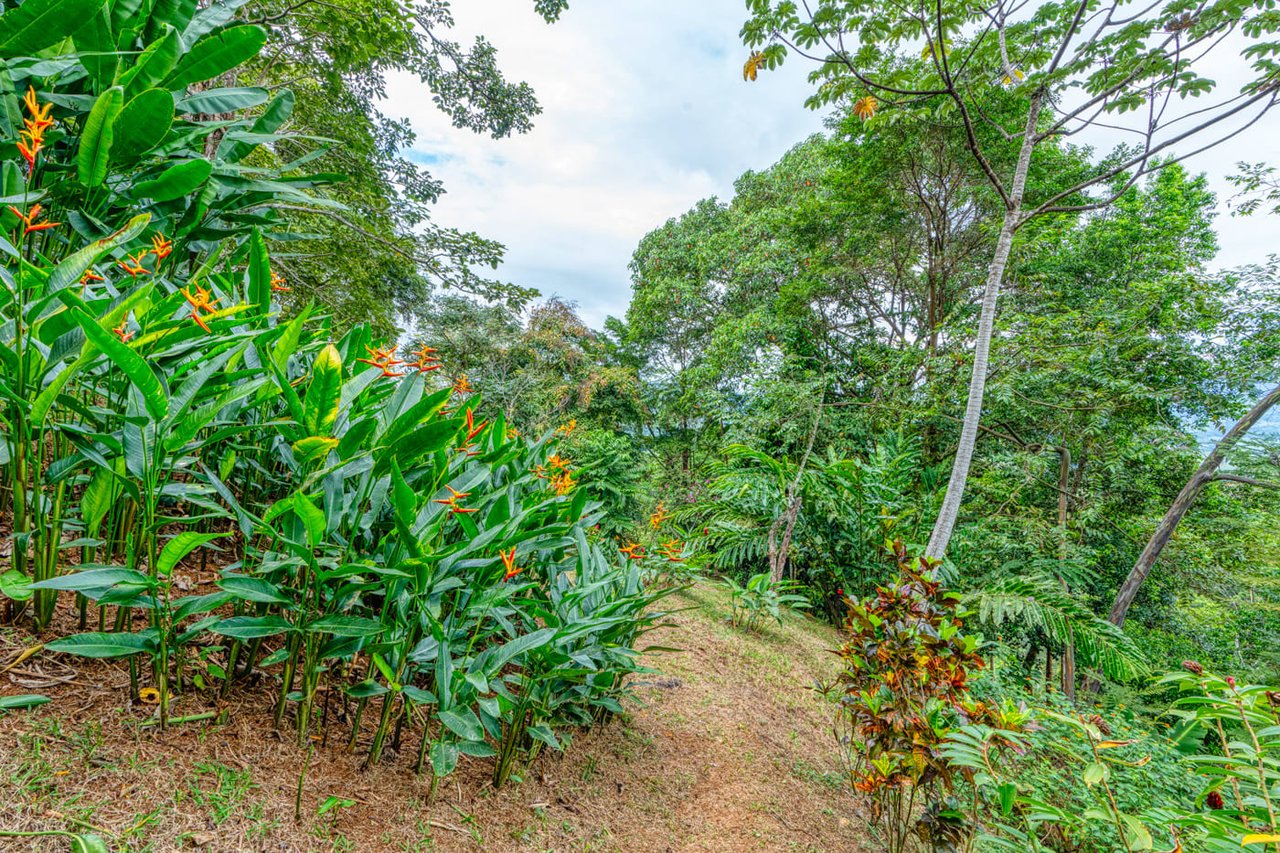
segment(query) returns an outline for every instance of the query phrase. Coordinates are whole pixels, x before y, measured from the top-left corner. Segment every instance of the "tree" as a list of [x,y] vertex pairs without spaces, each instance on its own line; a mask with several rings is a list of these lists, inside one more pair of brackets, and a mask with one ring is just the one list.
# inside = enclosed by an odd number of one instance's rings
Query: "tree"
[[[751,16],[741,32],[747,45],[760,49],[748,58],[748,76],[779,65],[791,51],[820,63],[810,78],[820,84],[810,103],[817,105],[857,98],[853,108],[862,117],[874,121],[882,99],[891,107],[951,116],[963,126],[969,151],[1004,208],[986,281],[963,425],[948,486],[926,553],[933,558],[944,555],[954,530],[979,432],[998,297],[1017,232],[1038,216],[1105,209],[1144,176],[1241,133],[1275,104],[1280,67],[1273,57],[1279,47],[1270,38],[1280,21],[1265,4],[1227,0],[1195,5],[1179,0],[1130,11],[1119,2],[1043,2],[1032,7],[1000,0],[980,6],[941,1],[888,16],[875,0],[819,0],[802,8],[790,0],[749,0]],[[1118,149],[1088,176],[1068,186],[1041,193],[1027,183],[1035,158],[1062,139],[1104,124],[1133,134],[1137,144]],[[1240,45],[1226,38],[1239,30],[1255,75],[1241,90],[1194,110],[1170,113],[1172,99],[1211,96],[1216,84],[1204,76],[1205,62],[1225,50],[1234,56]],[[1021,121],[1005,125],[985,114],[992,91],[1010,90],[1023,102]],[[987,153],[979,128],[990,125],[1018,151],[1012,163],[1003,167]],[[920,51],[921,60],[903,54],[908,47]]]
[[[432,289],[444,288],[508,302],[517,307],[530,299],[535,291],[491,278],[504,252],[500,243],[434,222],[431,209],[445,188],[426,168],[405,154],[416,139],[407,121],[392,119],[379,108],[391,73],[408,73],[430,91],[433,103],[457,126],[498,138],[529,131],[540,109],[531,87],[504,78],[493,46],[481,36],[468,47],[449,37],[454,24],[448,0],[353,0],[338,5],[307,0],[253,0],[241,14],[269,29],[271,42],[261,61],[238,76],[237,82],[275,89],[285,85],[293,92],[291,126],[301,136],[332,140],[324,155],[310,164],[317,171],[348,176],[329,193],[338,205],[295,201],[269,211],[279,214],[271,234],[290,249],[276,254],[293,290],[292,301],[300,305],[313,298],[325,304],[343,327],[372,319],[384,332],[419,318]],[[261,155],[282,163],[296,162],[308,152],[289,143]],[[550,22],[568,5],[562,0],[539,0],[534,7]],[[263,111],[258,121],[273,122],[272,112]]]

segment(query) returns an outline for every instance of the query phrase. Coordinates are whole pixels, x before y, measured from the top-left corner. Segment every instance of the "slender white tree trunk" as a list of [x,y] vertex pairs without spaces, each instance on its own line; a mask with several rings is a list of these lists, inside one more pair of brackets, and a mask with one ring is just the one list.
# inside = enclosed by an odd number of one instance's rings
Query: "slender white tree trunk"
[[1038,93],[1032,97],[1018,161],[1006,202],[1006,209],[984,291],[967,406],[951,475],[940,512],[933,528],[926,552],[929,558],[940,559],[944,556],[958,517],[978,435],[989,364],[989,357],[999,292],[1010,253],[1015,232],[1022,223],[1022,202],[1032,154],[1035,147],[1035,133],[1043,97]]

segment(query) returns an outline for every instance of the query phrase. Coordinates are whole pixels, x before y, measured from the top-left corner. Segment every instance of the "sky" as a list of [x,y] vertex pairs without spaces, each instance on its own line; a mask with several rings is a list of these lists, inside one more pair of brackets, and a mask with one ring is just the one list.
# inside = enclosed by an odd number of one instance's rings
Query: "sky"
[[[732,197],[733,181],[746,170],[767,168],[787,150],[822,128],[822,115],[802,106],[811,90],[804,61],[795,60],[749,84],[741,78],[747,52],[737,35],[745,14],[744,0],[573,0],[562,21],[550,26],[534,13],[532,0],[454,0],[455,38],[466,43],[481,33],[495,45],[504,74],[533,85],[543,110],[530,133],[499,140],[453,128],[416,79],[392,78],[383,111],[411,121],[419,137],[410,155],[443,181],[447,192],[434,212],[438,223],[476,232],[507,245],[506,259],[496,276],[576,303],[584,320],[597,328],[608,315],[622,316],[631,296],[627,263],[642,236],[707,196]],[[1270,115],[1247,135],[1191,162],[1189,168],[1206,171],[1221,203],[1219,265],[1229,267],[1264,261],[1277,247],[1275,216],[1231,217],[1225,211],[1232,189],[1224,180],[1240,160],[1280,163],[1280,115]],[[1209,71],[1225,84],[1238,75],[1231,65]]]

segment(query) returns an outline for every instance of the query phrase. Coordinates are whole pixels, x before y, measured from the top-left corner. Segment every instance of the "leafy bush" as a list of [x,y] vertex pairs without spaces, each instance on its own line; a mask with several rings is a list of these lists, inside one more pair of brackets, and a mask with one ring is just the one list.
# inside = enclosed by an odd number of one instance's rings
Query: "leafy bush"
[[751,576],[745,585],[741,585],[731,578],[724,579],[721,584],[729,591],[731,610],[730,620],[733,627],[753,631],[758,630],[762,621],[767,617],[782,625],[782,611],[784,607],[796,609],[809,608],[807,597],[792,591],[800,588],[794,582],[784,581],[774,582],[767,571]]
[[[253,146],[273,142],[288,113],[288,94],[204,86],[262,49],[262,30],[233,21],[237,3],[107,6],[99,0],[30,0],[0,17],[0,47],[15,85],[29,87],[21,146],[0,169],[6,197],[18,204],[0,222],[12,239],[1,239],[0,376],[5,387],[2,470],[15,518],[14,566],[0,590],[31,609],[37,631],[48,629],[62,594],[75,593],[82,633],[45,642],[46,651],[129,660],[134,699],[155,700],[160,727],[179,721],[171,707],[203,691],[229,693],[253,672],[278,674],[277,727],[290,715],[300,746],[338,719],[349,721],[352,746],[367,737],[361,722],[373,715],[369,764],[407,732],[418,732],[418,768],[429,766],[436,780],[453,772],[461,755],[495,759],[495,784],[508,780],[521,757],[562,745],[565,732],[615,714],[639,665],[638,638],[661,617],[639,567],[606,553],[591,531],[603,518],[560,449],[573,424],[525,439],[486,409],[468,382],[441,383],[430,346],[403,357],[359,326],[331,344],[327,321],[307,309],[283,323],[272,295],[285,287],[267,251],[274,206],[291,201],[326,204],[306,191],[329,179],[241,166]],[[217,553],[217,592],[187,595],[182,576]],[[257,108],[260,114],[212,122],[202,116]],[[64,28],[90,20],[69,42]],[[98,630],[86,630],[95,603]],[[329,714],[333,700],[349,713]]]

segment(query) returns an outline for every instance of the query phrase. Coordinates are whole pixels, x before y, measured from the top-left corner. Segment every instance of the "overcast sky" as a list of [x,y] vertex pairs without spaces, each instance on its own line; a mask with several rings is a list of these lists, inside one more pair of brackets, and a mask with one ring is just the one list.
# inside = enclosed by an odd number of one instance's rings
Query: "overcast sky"
[[[608,314],[622,315],[631,296],[627,263],[640,237],[706,196],[730,197],[734,180],[745,170],[766,168],[792,146],[822,128],[822,116],[802,107],[809,90],[804,62],[795,61],[749,85],[741,79],[746,52],[737,35],[745,14],[743,0],[575,0],[561,22],[548,26],[533,11],[533,0],[455,0],[456,38],[467,42],[482,33],[494,44],[505,73],[533,85],[543,109],[531,133],[498,141],[453,128],[414,80],[393,79],[385,112],[411,118],[419,137],[412,155],[444,182],[447,192],[435,211],[438,223],[474,231],[507,245],[507,258],[499,277],[577,302],[585,320],[597,327]],[[1224,179],[1238,160],[1280,162],[1280,115],[1271,115],[1246,136],[1188,165],[1207,172],[1222,201],[1232,193]],[[1223,250],[1218,261],[1224,267],[1262,261],[1279,249],[1275,217],[1234,218],[1223,214],[1218,223]],[[1223,68],[1219,75],[1226,83],[1234,69]]]

